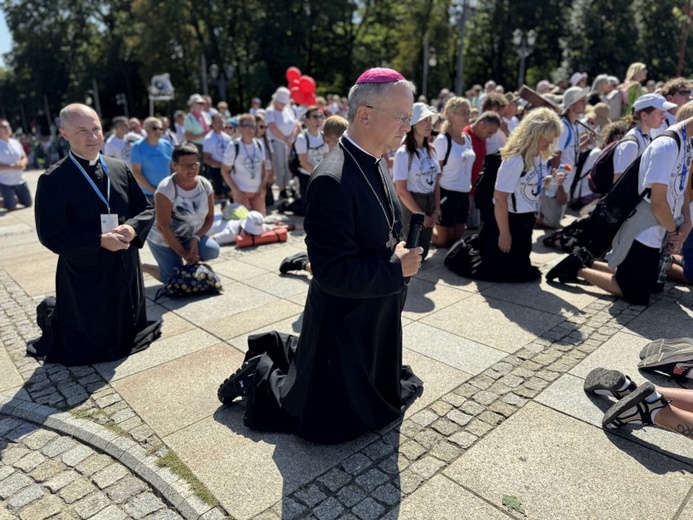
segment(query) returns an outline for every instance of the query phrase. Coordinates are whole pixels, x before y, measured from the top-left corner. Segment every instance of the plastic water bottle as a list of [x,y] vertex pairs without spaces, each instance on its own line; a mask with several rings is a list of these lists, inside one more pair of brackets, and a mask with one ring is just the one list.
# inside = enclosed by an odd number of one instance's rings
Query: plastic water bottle
[[558,186],[558,178],[559,174],[565,175],[565,168],[564,164],[560,164],[555,174],[551,176],[550,182],[549,183],[545,190],[545,195],[548,197],[555,197],[557,192]]

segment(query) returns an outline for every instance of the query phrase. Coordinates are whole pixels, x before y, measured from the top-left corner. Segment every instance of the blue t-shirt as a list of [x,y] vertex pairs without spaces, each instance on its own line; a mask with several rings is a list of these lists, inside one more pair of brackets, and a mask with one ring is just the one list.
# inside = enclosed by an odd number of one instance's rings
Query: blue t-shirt
[[[172,157],[173,145],[168,141],[164,139],[160,139],[156,146],[152,146],[145,139],[133,145],[131,153],[131,164],[137,164],[141,165],[143,175],[151,185],[156,187],[165,178],[171,174],[170,164]],[[153,192],[143,187],[142,190],[147,195],[153,195]]]

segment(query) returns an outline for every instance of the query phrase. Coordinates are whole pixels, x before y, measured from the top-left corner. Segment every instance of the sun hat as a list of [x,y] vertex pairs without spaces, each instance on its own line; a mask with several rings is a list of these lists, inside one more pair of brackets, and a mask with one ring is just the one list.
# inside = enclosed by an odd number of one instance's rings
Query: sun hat
[[587,73],[583,72],[575,72],[570,78],[569,82],[570,81],[571,85],[576,86],[581,80],[586,79],[587,79],[588,75]]
[[678,106],[675,104],[667,101],[662,95],[654,93],[649,93],[639,97],[635,102],[633,106],[633,111],[636,112],[650,107],[667,111]]
[[241,221],[241,226],[244,231],[249,234],[256,235],[260,235],[269,230],[269,227],[264,225],[264,220],[262,214],[257,211],[249,211],[247,215],[245,220]]
[[412,126],[426,118],[432,117],[432,124],[436,123],[440,116],[433,108],[428,105],[424,103],[417,102],[413,104],[412,117],[411,115],[410,123]]
[[587,97],[589,93],[589,88],[571,87],[565,91],[563,96],[563,100],[561,105],[563,109],[567,109],[582,99]]
[[187,104],[190,106],[194,104],[204,104],[204,98],[199,94],[194,94],[190,96],[190,97]]
[[276,91],[274,95],[274,100],[279,103],[285,104],[289,104],[291,100],[291,93],[288,88],[284,87],[279,87]]

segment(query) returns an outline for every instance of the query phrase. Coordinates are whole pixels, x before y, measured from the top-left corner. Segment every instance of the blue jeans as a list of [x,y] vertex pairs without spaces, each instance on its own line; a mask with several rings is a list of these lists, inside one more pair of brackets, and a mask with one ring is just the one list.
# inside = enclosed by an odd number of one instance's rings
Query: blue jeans
[[[164,283],[168,282],[175,268],[183,266],[183,259],[171,248],[167,246],[161,246],[148,241],[151,250],[160,270],[160,280]],[[214,259],[218,257],[220,252],[220,247],[217,242],[206,236],[204,236],[200,239],[198,248],[201,261],[206,261]],[[182,243],[182,244],[187,251],[190,240]]]
[[11,185],[11,186],[0,184],[0,193],[4,201],[4,207],[9,211],[16,209],[17,201],[25,207],[32,207],[32,198],[27,183],[25,182],[18,185]]

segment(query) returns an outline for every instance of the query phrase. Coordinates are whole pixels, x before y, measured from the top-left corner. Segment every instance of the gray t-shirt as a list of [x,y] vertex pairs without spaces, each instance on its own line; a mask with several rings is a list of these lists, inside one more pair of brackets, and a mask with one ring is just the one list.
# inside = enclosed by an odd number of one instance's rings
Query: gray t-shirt
[[[173,182],[174,174],[163,179],[157,188],[156,193],[160,193],[170,200],[173,205],[171,227],[176,237],[182,242],[189,240],[203,225],[209,210],[208,199],[213,190],[209,180],[199,176],[197,186],[191,190],[184,190]],[[148,240],[157,245],[169,247],[164,237],[159,231],[155,222],[148,236]]]

